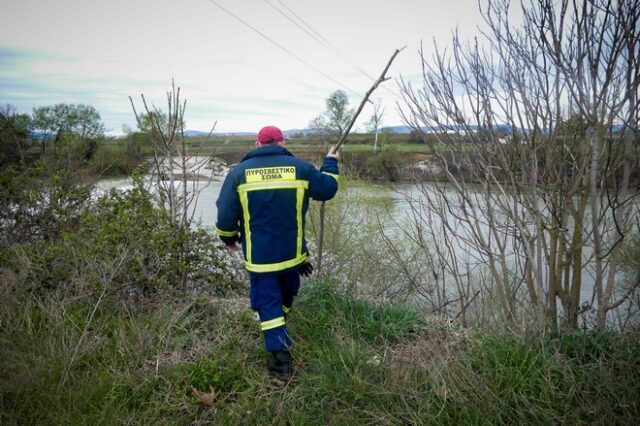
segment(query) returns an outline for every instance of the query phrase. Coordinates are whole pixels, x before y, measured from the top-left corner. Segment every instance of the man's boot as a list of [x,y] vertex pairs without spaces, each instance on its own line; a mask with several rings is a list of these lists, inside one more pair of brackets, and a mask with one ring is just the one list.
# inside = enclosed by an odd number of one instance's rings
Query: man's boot
[[272,352],[272,356],[267,363],[267,367],[269,371],[277,377],[284,380],[289,380],[291,377],[291,368],[292,360],[290,352],[287,350],[282,351],[276,351]]

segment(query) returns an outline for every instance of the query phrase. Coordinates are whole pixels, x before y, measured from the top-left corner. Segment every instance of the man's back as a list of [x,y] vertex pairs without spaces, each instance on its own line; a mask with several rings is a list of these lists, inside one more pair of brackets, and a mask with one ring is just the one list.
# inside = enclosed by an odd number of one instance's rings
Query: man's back
[[337,190],[337,160],[327,157],[320,172],[309,163],[295,157],[282,146],[273,145],[262,147],[251,152],[230,172],[223,186],[218,202],[218,220],[217,227],[221,236],[232,233],[236,228],[241,233],[247,270],[257,273],[271,273],[296,267],[307,259],[307,250],[304,235],[305,216],[308,208],[309,198],[324,200],[332,198]]

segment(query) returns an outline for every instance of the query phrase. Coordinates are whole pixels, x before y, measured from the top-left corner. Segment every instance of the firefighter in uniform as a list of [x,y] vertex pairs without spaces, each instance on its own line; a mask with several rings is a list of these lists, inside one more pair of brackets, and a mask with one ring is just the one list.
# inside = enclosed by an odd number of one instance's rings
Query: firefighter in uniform
[[256,143],[256,148],[248,154],[227,175],[216,203],[218,212],[216,230],[221,239],[231,251],[236,251],[240,242],[250,280],[250,301],[252,309],[258,312],[266,350],[272,354],[267,364],[269,371],[281,378],[289,379],[291,372],[291,356],[289,352],[292,342],[287,331],[286,320],[300,285],[300,274],[308,275],[311,271],[304,234],[305,218],[310,198],[321,201],[332,199],[338,188],[338,164],[339,156],[332,146],[319,171],[311,164],[294,156],[284,147],[285,141],[282,132],[275,126],[266,126],[259,131]]

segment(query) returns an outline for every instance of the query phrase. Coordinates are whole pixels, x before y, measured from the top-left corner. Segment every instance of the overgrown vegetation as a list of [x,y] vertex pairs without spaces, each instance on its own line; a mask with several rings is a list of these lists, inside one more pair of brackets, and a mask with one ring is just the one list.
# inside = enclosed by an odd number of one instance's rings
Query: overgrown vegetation
[[[108,303],[97,308],[88,328],[86,319],[95,307],[91,296],[60,302],[50,298],[3,289],[0,337],[0,421],[4,424],[123,424],[356,424],[571,424],[582,423],[633,424],[640,414],[637,396],[640,392],[639,341],[612,333],[592,333],[546,338],[541,342],[526,341],[519,337],[486,335],[425,317],[403,305],[372,305],[342,294],[331,281],[308,283],[297,301],[290,326],[295,342],[294,354],[296,369],[293,381],[284,385],[267,376],[261,337],[245,298],[168,298],[148,306],[130,305],[116,311]],[[79,339],[84,341],[70,366],[71,356]]]
[[[585,332],[527,340],[521,336],[464,328],[437,317],[428,317],[414,304],[410,287],[397,285],[398,265],[378,231],[385,212],[395,205],[388,193],[368,189],[341,191],[338,202],[329,204],[330,247],[334,279],[324,278],[306,283],[294,307],[290,329],[294,339],[295,377],[287,385],[269,378],[258,324],[249,308],[244,280],[233,272],[242,268],[216,244],[211,232],[197,227],[182,235],[165,209],[160,209],[142,177],[136,177],[128,189],[99,194],[70,175],[39,168],[4,169],[2,181],[0,275],[0,424],[208,424],[395,424],[632,423],[640,414],[638,403],[640,348],[636,334]],[[176,256],[188,239],[187,257]],[[633,266],[633,251],[624,260]],[[179,278],[186,272],[188,286]]]
[[[495,288],[501,322],[528,330],[579,329],[582,313],[593,313],[590,324],[604,331],[616,320],[617,307],[634,305],[640,281],[626,281],[626,289],[621,291],[621,250],[639,230],[637,196],[640,159],[638,132],[640,73],[637,48],[640,35],[640,4],[639,0],[564,2],[530,1],[519,5],[525,21],[514,24],[509,0],[491,0],[481,11],[486,27],[477,40],[465,42],[454,35],[449,49],[439,49],[433,60],[421,52],[423,68],[421,85],[406,82],[402,89],[405,100],[405,117],[419,134],[426,128],[437,129],[436,142],[425,139],[432,149],[430,155],[447,180],[444,185],[422,186],[422,198],[413,200],[412,209],[422,212],[414,218],[414,233],[434,242],[430,261],[439,267],[441,281],[454,280],[464,289],[464,278],[483,268],[490,276],[490,285]],[[476,292],[458,291],[462,308],[474,300]],[[582,297],[587,287],[592,297]]]
[[[399,213],[392,192],[384,186],[373,186],[356,181],[341,180],[340,187],[335,199],[326,204],[325,241],[326,254],[323,258],[322,273],[334,279],[348,295],[365,298],[379,302],[391,299],[398,301],[417,300],[417,294],[412,291],[400,269],[401,265],[392,251],[393,245],[388,244],[389,239],[397,243],[400,233],[389,217]],[[310,239],[311,255],[317,255],[315,244],[318,238],[320,224],[318,203],[311,203],[307,224]],[[405,241],[402,256],[411,252],[411,242]]]
[[[15,280],[11,285],[36,291],[62,289],[67,295],[102,289],[108,286],[129,297],[135,295],[143,297],[174,282],[186,273],[191,287],[214,286],[223,294],[222,287],[233,286],[234,280],[220,259],[221,245],[210,232],[204,229],[180,229],[164,209],[159,209],[141,176],[134,177],[132,189],[122,191],[114,190],[96,197],[90,185],[78,185],[65,174],[57,174],[52,177],[39,175],[31,169],[19,171],[7,171],[0,182],[2,196],[0,208],[0,224],[3,236],[0,252],[0,268]],[[178,256],[178,247],[183,248],[187,240],[188,244],[187,256]]]
[[[228,254],[210,230],[199,227],[191,211],[198,189],[188,181],[187,159],[220,154],[234,163],[253,147],[253,138],[188,139],[184,134],[184,107],[174,86],[168,96],[167,114],[145,102],[138,129],[117,140],[105,138],[99,115],[92,106],[59,104],[36,109],[31,117],[6,106],[0,113],[0,424],[31,424],[637,424],[640,418],[639,225],[634,200],[638,166],[637,119],[637,44],[638,0],[611,2],[592,0],[580,5],[561,2],[559,16],[542,0],[530,12],[523,32],[511,32],[506,2],[490,2],[485,15],[502,68],[475,47],[467,49],[454,39],[452,60],[436,56],[436,65],[425,64],[424,87],[403,86],[414,131],[411,135],[385,134],[377,154],[372,135],[352,135],[343,169],[352,177],[390,181],[406,179],[406,165],[425,160],[426,174],[445,176],[451,185],[411,188],[399,213],[396,200],[388,192],[351,187],[343,180],[337,201],[328,204],[327,249],[321,274],[305,283],[288,322],[294,345],[294,380],[284,384],[268,376],[259,325],[249,307],[241,260]],[[105,174],[130,174],[146,157],[154,157],[152,178],[135,174],[130,188],[98,194],[90,179]],[[316,160],[325,154],[332,137],[328,133],[291,140],[289,148],[304,159]],[[319,124],[337,129],[350,113],[345,95],[335,92]],[[594,303],[582,303],[582,274],[594,274]],[[455,93],[461,87],[475,104],[469,121]],[[500,106],[510,120],[508,132],[496,124]],[[307,222],[313,237],[318,213],[313,205]],[[578,112],[562,110],[564,99],[572,99]],[[577,37],[602,26],[602,37]],[[600,94],[593,105],[584,88]],[[377,110],[374,128],[378,130],[382,112]],[[622,116],[623,132],[613,129]],[[554,39],[567,33],[568,43]],[[442,129],[425,135],[424,129]]]

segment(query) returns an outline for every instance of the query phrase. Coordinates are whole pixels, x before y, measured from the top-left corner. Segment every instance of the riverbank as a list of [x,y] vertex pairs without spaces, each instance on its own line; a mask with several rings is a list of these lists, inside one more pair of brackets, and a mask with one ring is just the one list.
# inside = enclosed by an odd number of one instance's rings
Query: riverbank
[[[391,146],[381,151],[374,153],[368,150],[346,148],[341,152],[342,160],[340,164],[341,174],[348,178],[362,180],[375,183],[403,183],[441,181],[445,180],[445,173],[432,156],[419,150],[413,151],[402,150]],[[231,167],[242,159],[247,152],[230,151],[219,153],[211,160],[213,164],[218,164],[223,167]],[[294,146],[289,149],[296,156],[319,166],[326,152],[322,149],[304,150]]]
[[[186,297],[168,292],[144,303],[117,309],[107,303],[97,306],[97,293],[62,302],[31,295],[3,294],[0,318],[0,423],[8,425],[31,424],[293,424],[316,425],[339,424],[493,424],[635,424],[640,416],[640,368],[640,344],[637,337],[612,333],[579,333],[537,341],[461,328],[421,314],[404,305],[371,305],[341,293],[338,282],[306,282],[292,312],[290,330],[294,340],[295,373],[291,383],[282,383],[266,374],[266,358],[257,324],[248,306],[247,295]],[[73,350],[84,332],[84,344]]]
[[[249,308],[246,279],[240,258],[230,256],[211,230],[196,228],[180,231],[173,217],[159,207],[143,178],[133,179],[123,191],[105,191],[97,198],[91,189],[57,176],[46,181],[41,176],[15,172],[5,180],[0,261],[0,424],[323,424],[560,424],[593,423],[634,424],[639,415],[640,356],[638,330],[630,327],[625,334],[566,331],[564,336],[509,334],[509,323],[470,327],[425,315],[433,309],[415,306],[415,284],[424,285],[425,295],[437,277],[425,273],[405,288],[398,288],[402,266],[378,233],[380,213],[396,206],[394,199],[376,188],[340,191],[338,199],[326,205],[328,237],[323,265],[332,276],[306,281],[291,315],[290,330],[294,340],[295,378],[285,385],[267,376],[259,326]],[[318,224],[316,211],[310,211],[307,224],[310,236]],[[494,304],[478,304],[477,313],[494,314]],[[212,205],[214,195],[201,197],[198,206]],[[413,246],[405,244],[402,249],[414,254]],[[414,300],[410,306],[399,301]]]
[[148,167],[148,173],[154,175],[159,175],[161,180],[167,180],[172,179],[180,181],[184,178],[189,181],[198,181],[223,180],[229,171],[231,167],[227,161],[219,157],[199,156],[188,156],[184,158],[177,156],[170,160],[167,158],[159,158],[156,165],[156,159],[152,157],[145,159]]

